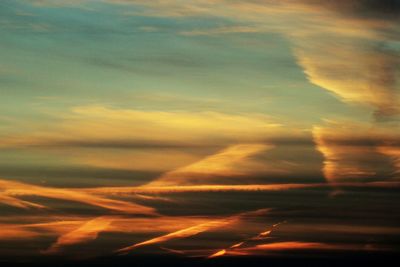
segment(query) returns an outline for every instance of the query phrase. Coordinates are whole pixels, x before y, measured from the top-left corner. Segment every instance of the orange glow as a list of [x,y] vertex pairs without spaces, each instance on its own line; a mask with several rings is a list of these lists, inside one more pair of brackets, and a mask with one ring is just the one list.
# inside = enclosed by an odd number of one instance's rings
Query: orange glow
[[375,250],[387,250],[387,248],[383,248],[371,246],[363,244],[341,244],[325,243],[313,242],[291,241],[285,242],[279,242],[264,244],[256,245],[256,246],[237,249],[235,250],[227,251],[226,255],[234,256],[249,255],[264,255],[269,252],[291,251],[294,250],[323,250],[352,251]]
[[[351,122],[330,122],[326,127],[314,127],[313,131],[314,139],[317,145],[317,149],[323,154],[324,160],[323,173],[328,182],[333,183],[337,183],[357,181],[361,181],[365,182],[369,179],[381,179],[378,174],[381,165],[390,159],[395,170],[399,168],[399,151],[396,145],[384,145],[394,143],[398,136],[392,133],[396,131],[396,128],[377,128],[367,124]],[[368,164],[373,161],[376,164]],[[399,174],[395,171],[394,176]]]
[[120,253],[127,253],[133,250],[138,247],[165,242],[173,239],[190,237],[209,230],[229,225],[237,222],[245,216],[255,216],[259,215],[264,214],[270,210],[268,209],[261,209],[255,211],[242,213],[240,214],[231,216],[223,219],[217,220],[213,220],[197,225],[183,229],[164,235],[142,242],[120,249],[115,252]]
[[111,210],[129,213],[155,215],[156,213],[153,208],[129,202],[117,200],[109,199],[93,195],[92,194],[76,190],[68,189],[62,189],[30,185],[18,182],[4,180],[0,180],[0,187],[2,189],[0,201],[4,201],[4,203],[25,208],[30,206],[39,207],[43,206],[22,201],[17,201],[12,197],[28,195],[45,197],[70,201],[74,201],[100,207]]
[[[200,141],[216,145],[215,140],[224,140],[225,142],[239,139],[245,142],[255,142],[263,139],[272,132],[277,130],[281,125],[269,121],[270,117],[260,114],[235,115],[215,112],[185,112],[147,111],[131,109],[116,109],[98,105],[74,107],[60,118],[61,122],[54,124],[45,131],[30,132],[26,134],[16,134],[0,140],[0,147],[19,147],[40,146],[44,147],[90,140],[90,142],[100,142],[118,140],[124,140],[160,143],[190,145]],[[127,164],[113,160],[112,166],[126,168]],[[95,160],[93,164],[97,165],[101,162],[100,158],[96,157],[99,161]],[[108,123],[104,124],[105,118]],[[84,161],[88,159],[84,157]]]
[[264,232],[263,232],[259,234],[259,235],[263,237],[268,235],[273,231],[269,230]]
[[0,193],[0,203],[3,203],[7,205],[14,206],[14,207],[26,209],[31,208],[38,208],[42,209],[46,208],[45,206],[27,201],[25,201],[9,196]]
[[262,240],[264,239],[272,233],[272,230],[282,224],[286,223],[286,221],[282,221],[284,222],[280,222],[273,225],[272,226],[270,229],[260,233],[256,236],[250,239],[251,240]]
[[231,248],[237,248],[243,245],[245,242],[241,242],[236,244],[235,244],[230,247]]
[[31,231],[27,229],[21,229],[21,228],[14,225],[0,224],[0,240],[10,240],[29,239],[34,238],[38,236],[39,236],[39,234],[33,231]]
[[195,184],[200,177],[203,184],[213,178],[243,175],[255,172],[262,167],[253,162],[248,159],[251,156],[255,155],[272,148],[272,146],[263,144],[242,144],[231,146],[213,155],[206,157],[199,161],[189,165],[167,173],[163,175],[158,179],[145,186],[157,186],[186,185]]
[[394,169],[394,178],[396,179],[400,179],[400,148],[396,147],[386,146],[382,146],[378,148],[378,150],[379,152],[390,157],[392,161]]
[[101,195],[122,195],[126,194],[129,195],[135,193],[143,194],[168,193],[193,192],[208,192],[231,191],[233,192],[238,191],[280,191],[311,188],[332,188],[336,186],[363,187],[391,188],[400,187],[400,182],[390,181],[384,181],[380,182],[344,182],[340,183],[336,182],[329,183],[313,183],[293,184],[295,183],[287,184],[260,184],[238,185],[205,185],[171,186],[150,186],[128,187],[104,187],[81,189],[75,189],[78,191]]
[[[228,253],[231,255],[247,255],[246,252],[238,252],[237,249],[238,249],[244,244],[251,240],[261,240],[266,239],[266,237],[270,235],[272,231],[272,229],[259,233],[257,236],[246,239],[246,240],[239,243],[233,245],[228,249],[224,249],[216,253],[209,256],[208,258],[212,258],[224,255]],[[272,226],[271,228],[274,228],[284,223],[286,223],[286,221],[282,221],[284,222],[280,222],[273,225]]]
[[[102,232],[151,234],[155,231],[175,231],[181,228],[189,227],[194,224],[202,224],[210,221],[212,219],[205,217],[189,217],[181,216],[173,217],[165,216],[142,218],[128,218],[116,216],[105,216],[89,219],[82,217],[76,217],[72,216],[62,217],[57,216],[48,222],[23,224],[7,223],[0,224],[0,240],[10,240],[29,239],[33,237],[46,236],[50,237],[59,236],[57,242],[44,252],[51,253],[57,253],[64,246],[86,242],[95,239],[98,233]],[[48,219],[48,216],[38,217],[29,218],[29,221],[42,220]]]
[[180,238],[184,238],[192,236],[209,230],[215,228],[221,227],[229,224],[234,222],[239,218],[230,218],[226,219],[214,221],[211,221],[206,223],[194,226],[177,231],[158,237],[139,243],[120,249],[115,252],[120,253],[126,253],[138,247],[153,244],[165,242],[173,239]]
[[[260,184],[238,185],[198,185],[164,186],[153,186],[129,187],[104,187],[81,189],[76,189],[80,191],[102,195],[119,195],[137,193],[141,194],[162,193],[189,192],[204,192],[227,191],[281,191],[286,190],[307,188],[330,187],[331,185],[324,183],[317,183],[311,184]],[[349,184],[347,185],[363,186],[367,184]]]
[[208,258],[213,258],[225,255],[226,254],[226,250],[224,249],[222,250],[221,250],[209,256]]
[[247,250],[283,250],[314,249],[321,249],[334,248],[337,246],[334,246],[322,243],[312,242],[304,242],[292,241],[290,242],[279,242],[275,243],[265,244],[258,245],[254,247],[246,249]]
[[170,253],[182,255],[186,253],[183,251],[172,249],[167,248],[163,247],[160,247],[161,249]]
[[113,217],[98,217],[85,223],[78,228],[72,231],[62,235],[58,238],[56,242],[49,248],[42,253],[49,254],[54,254],[60,252],[62,247],[87,242],[96,239],[99,233],[107,229],[114,219]]

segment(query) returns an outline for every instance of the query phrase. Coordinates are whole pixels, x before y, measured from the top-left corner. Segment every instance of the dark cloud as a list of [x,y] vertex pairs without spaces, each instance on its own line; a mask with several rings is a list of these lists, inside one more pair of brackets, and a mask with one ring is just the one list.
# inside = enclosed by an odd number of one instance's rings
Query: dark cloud
[[359,16],[372,17],[385,18],[398,16],[400,13],[400,1],[396,0],[300,0],[300,1],[308,4],[319,5],[326,8],[332,9],[345,14],[350,14]]

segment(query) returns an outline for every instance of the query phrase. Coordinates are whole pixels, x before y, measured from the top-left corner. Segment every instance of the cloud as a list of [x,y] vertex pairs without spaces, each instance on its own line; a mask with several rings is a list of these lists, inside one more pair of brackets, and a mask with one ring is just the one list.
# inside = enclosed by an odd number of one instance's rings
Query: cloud
[[22,200],[9,196],[6,195],[0,192],[0,203],[1,203],[15,207],[20,208],[26,209],[33,208],[38,208],[42,209],[46,208],[45,206],[27,201]]
[[331,9],[337,11],[345,12],[350,15],[354,16],[367,17],[378,17],[384,19],[389,15],[398,14],[400,13],[400,3],[396,0],[339,0],[335,1],[313,0],[301,0],[299,1],[311,5],[319,5],[324,8]]
[[391,159],[393,167],[394,167],[393,176],[395,179],[400,180],[400,146],[395,147],[391,146],[383,145],[377,148],[380,153],[387,156]]
[[0,234],[0,241],[9,240],[18,240],[31,239],[35,238],[39,236],[36,232],[25,229],[22,229],[5,224],[0,224],[1,229]]
[[[129,173],[139,171],[148,173],[147,179],[158,176],[162,172],[174,170],[201,160],[205,155],[213,153],[222,148],[231,144],[264,142],[267,137],[277,136],[281,129],[280,124],[273,122],[270,117],[258,114],[229,114],[214,112],[193,112],[120,109],[101,106],[83,106],[74,108],[69,112],[54,115],[55,121],[49,125],[28,126],[25,133],[18,133],[10,131],[2,136],[0,143],[0,149],[25,149],[42,151],[62,160],[68,165],[57,169],[39,166],[3,166],[3,176],[28,175],[30,171],[40,175],[76,176],[87,175],[101,176],[114,175],[118,177],[134,177],[142,174],[138,173]],[[135,179],[143,184],[143,178]]]
[[153,175],[150,177],[157,177],[162,172],[168,171],[172,169],[181,167],[182,165],[189,164],[198,160],[201,156],[197,150],[200,150],[200,153],[204,153],[199,147],[179,148],[152,148],[142,149],[138,148],[129,150],[126,146],[122,149],[107,151],[100,155],[98,149],[88,150],[83,150],[77,149],[69,152],[68,154],[76,164],[89,166],[97,168],[97,171],[107,169],[114,170],[115,174],[115,178],[117,178],[117,174],[116,170],[127,171],[131,171],[127,178],[135,178],[135,181],[138,181],[142,183],[148,181],[140,181],[138,175],[134,171],[149,171]]
[[387,15],[393,12],[399,13],[399,8],[393,9],[388,8],[391,4],[378,1],[338,1],[322,4],[323,1],[303,1],[308,5],[315,7],[323,7],[318,9],[318,15],[326,17],[329,22],[325,22],[321,25],[305,24],[303,28],[291,30],[287,33],[293,43],[294,52],[299,64],[303,69],[310,82],[327,90],[335,95],[344,102],[366,105],[372,107],[374,111],[375,118],[380,119],[400,114],[400,94],[398,87],[399,68],[400,58],[398,52],[389,48],[388,44],[396,34],[399,25],[398,21]]
[[273,146],[262,144],[241,144],[230,146],[227,148],[190,165],[168,172],[146,186],[165,186],[178,185],[203,184],[218,183],[218,178],[225,177],[243,176],[258,172],[265,167],[261,164],[251,160],[250,158],[271,148]]
[[251,1],[218,1],[196,0],[183,3],[175,1],[158,1],[149,3],[145,1],[111,1],[111,3],[120,3],[141,5],[147,8],[147,15],[152,16],[181,17],[195,16],[224,18],[234,21],[235,25],[218,26],[204,29],[194,29],[181,32],[186,35],[214,35],[232,33],[257,32],[277,32],[289,38],[292,43],[298,63],[302,67],[310,82],[327,90],[346,103],[355,103],[371,106],[374,110],[376,118],[380,119],[399,114],[400,99],[398,87],[399,67],[400,60],[398,52],[389,48],[388,42],[397,39],[399,32],[399,22],[396,18],[400,12],[399,2],[392,0],[381,1],[377,0],[344,0],[334,1],[312,0],[278,1],[269,0]]
[[[0,240],[16,241],[21,240],[38,239],[41,237],[52,237],[55,235],[59,235],[68,232],[82,224],[86,222],[84,218],[76,217],[69,215],[64,216],[66,217],[56,216],[56,221],[51,221],[55,218],[51,215],[47,214],[45,215],[40,215],[31,217],[29,216],[12,216],[8,218],[11,222],[6,221],[6,223],[0,223]],[[46,222],[39,222],[44,220]]]
[[252,247],[242,248],[225,253],[230,256],[241,255],[264,255],[268,253],[278,252],[285,251],[308,250],[314,250],[318,251],[323,250],[346,251],[350,251],[375,250],[381,250],[376,248],[366,248],[364,244],[342,244],[326,243],[314,242],[292,241],[286,241],[282,242],[277,242],[257,245]]
[[314,137],[318,150],[324,155],[324,163],[323,170],[325,178],[330,182],[334,182],[384,180],[389,180],[393,178],[393,168],[398,169],[397,160],[397,154],[400,138],[396,134],[396,128],[388,127],[388,128],[359,123],[349,122],[332,122],[326,126],[313,128]]
[[76,189],[80,191],[91,193],[98,195],[109,195],[130,196],[133,194],[160,194],[179,193],[202,192],[249,192],[254,191],[258,192],[267,191],[284,191],[300,189],[325,188],[331,188],[334,186],[353,188],[396,188],[400,187],[400,183],[393,181],[360,182],[349,181],[343,182],[332,181],[331,183],[321,183],[275,184],[259,184],[237,185],[191,185],[187,186],[183,185],[171,186],[148,186],[126,187],[100,187],[94,188]]
[[32,217],[27,216],[23,217],[23,221],[21,223],[21,217],[10,217],[11,222],[1,223],[0,240],[19,240],[44,237],[51,237],[58,236],[57,241],[43,252],[48,254],[63,253],[63,248],[69,246],[82,244],[97,239],[98,234],[103,232],[114,233],[145,234],[144,235],[152,234],[156,231],[158,232],[175,231],[180,228],[189,227],[195,224],[200,224],[208,222],[214,218],[197,216],[169,216],[147,217],[126,217],[111,215],[102,216],[95,218],[79,217],[71,214],[59,215],[55,216],[46,214]]
[[104,141],[105,146],[114,144],[121,149],[124,145],[120,140],[125,140],[129,149],[133,145],[145,147],[153,144],[156,148],[161,146],[189,146],[200,141],[206,145],[243,140],[259,140],[279,129],[280,125],[276,123],[272,123],[269,117],[259,114],[246,114],[238,115],[213,112],[180,112],[148,111],[128,109],[116,109],[99,106],[74,107],[71,113],[64,114],[60,119],[60,123],[55,124],[46,131],[35,131],[22,135],[15,135],[3,138],[0,146],[5,147],[64,147],[70,145],[75,147],[80,145],[84,147],[100,145]]
[[129,202],[118,200],[110,199],[93,195],[85,192],[82,192],[71,189],[63,189],[31,185],[18,182],[4,180],[0,180],[0,200],[4,201],[3,203],[15,206],[20,206],[24,208],[31,206],[38,207],[43,207],[40,205],[16,200],[16,196],[35,196],[79,202],[94,206],[101,207],[109,210],[135,214],[156,215],[155,209],[149,207]]
[[208,257],[209,259],[219,257],[225,255],[227,253],[226,249],[221,249],[223,250],[220,250],[213,254]]
[[395,52],[387,51],[372,47],[368,48],[365,44],[355,42],[347,44],[341,44],[333,39],[340,40],[339,35],[335,38],[327,38],[317,42],[313,40],[306,40],[296,48],[296,55],[299,63],[303,68],[311,83],[315,84],[333,93],[346,103],[357,103],[373,107],[376,118],[380,118],[395,115],[399,113],[400,100],[397,85],[397,79],[399,72],[399,67],[400,59]]
[[104,217],[99,217],[86,222],[82,225],[76,229],[60,236],[54,244],[43,252],[45,254],[56,254],[62,251],[63,247],[68,246],[84,243],[98,238],[99,233],[106,230],[115,219],[114,217],[102,216]]
[[226,226],[237,222],[243,218],[250,216],[258,216],[266,213],[269,209],[263,209],[254,211],[242,213],[221,219],[215,220],[211,220],[207,222],[183,229],[164,235],[151,239],[117,250],[116,252],[120,254],[124,254],[129,252],[139,247],[154,244],[165,242],[170,240],[184,238],[196,235],[203,232],[211,230],[217,228]]
[[234,251],[240,248],[245,245],[250,241],[260,240],[264,240],[268,238],[272,232],[273,229],[280,225],[284,223],[286,223],[286,221],[282,221],[284,222],[280,222],[273,225],[266,231],[264,231],[260,233],[253,237],[247,239],[239,243],[237,243],[229,247],[230,248],[220,250],[209,256],[206,258],[214,258],[218,257],[223,256],[232,251]]
[[127,253],[137,248],[142,246],[160,243],[168,241],[173,239],[190,237],[209,230],[212,229],[225,226],[234,222],[236,218],[231,219],[219,220],[207,222],[202,224],[187,228],[177,231],[158,237],[138,243],[131,246],[120,249],[115,252],[121,254]]

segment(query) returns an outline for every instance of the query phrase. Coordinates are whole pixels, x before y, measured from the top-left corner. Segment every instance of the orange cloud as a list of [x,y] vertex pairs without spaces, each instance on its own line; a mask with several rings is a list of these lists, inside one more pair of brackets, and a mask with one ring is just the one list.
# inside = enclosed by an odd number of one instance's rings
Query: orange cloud
[[[29,206],[42,207],[37,204],[28,204],[24,202],[21,203],[14,200],[16,196],[23,196],[27,195],[44,197],[64,200],[69,201],[74,201],[87,204],[94,206],[101,207],[106,209],[128,213],[139,214],[156,215],[156,211],[152,208],[129,202],[104,198],[80,191],[71,189],[62,189],[30,185],[18,182],[4,180],[0,180],[0,189],[2,189],[1,195],[6,197],[0,198],[0,201],[5,201],[2,203],[10,204],[14,206],[20,206],[25,208]],[[11,200],[8,198],[11,196]]]
[[[391,173],[392,168],[397,169],[396,155],[398,138],[395,133],[397,128],[387,127],[381,127],[379,128],[372,125],[350,122],[332,123],[327,126],[321,127],[314,127],[313,131],[314,139],[317,145],[317,149],[324,155],[324,162],[323,171],[326,178],[329,182],[367,181],[372,179],[379,180],[390,180],[393,176]],[[393,145],[385,146],[384,144],[394,142]]]
[[393,178],[397,179],[398,181],[400,178],[400,147],[387,146],[383,145],[383,146],[378,147],[378,151],[383,154],[388,156],[391,160],[394,167]]
[[207,257],[209,258],[213,258],[223,256],[229,253],[229,254],[238,252],[236,251],[249,241],[259,240],[263,240],[267,238],[272,232],[273,229],[278,226],[284,223],[286,223],[286,221],[284,221],[275,224],[271,226],[269,230],[262,232],[255,236],[247,239],[239,243],[235,244],[231,246],[227,249],[224,249],[220,250],[213,254]]
[[14,206],[14,207],[26,209],[31,208],[38,208],[42,209],[46,208],[45,206],[27,201],[25,201],[9,196],[5,195],[4,193],[0,192],[0,203],[3,203],[7,205]]
[[265,244],[262,244],[250,247],[242,248],[234,250],[227,251],[222,255],[233,256],[265,255],[269,253],[274,253],[286,251],[305,250],[314,250],[318,251],[322,250],[339,251],[353,251],[388,250],[389,248],[371,246],[367,244],[347,244],[327,243],[313,242],[291,241],[287,241],[283,242],[277,242]]
[[[141,217],[101,216],[96,218],[90,218],[89,221],[86,217],[68,216],[56,216],[42,215],[44,216],[23,217],[25,223],[15,223],[16,220],[20,221],[21,217],[15,218],[10,218],[10,222],[0,223],[0,240],[13,240],[28,239],[42,237],[50,237],[59,236],[56,242],[49,248],[42,252],[51,254],[61,252],[63,247],[82,243],[96,239],[97,235],[102,232],[141,234],[154,234],[154,232],[166,232],[189,227],[193,225],[202,224],[208,222],[213,219],[207,217],[175,216]],[[37,223],[35,221],[44,221]]]
[[228,252],[224,249],[221,250],[213,254],[208,257],[208,258],[212,259],[211,258],[219,257],[224,255]]
[[[13,222],[0,223],[0,240],[20,240],[38,238],[44,236],[51,236],[63,234],[75,228],[79,225],[85,222],[85,220],[81,218],[72,216],[62,217],[57,216],[57,221],[44,222],[38,223],[32,223],[30,222],[41,220],[48,220],[49,216],[45,215],[46,216],[33,216],[35,217],[26,216],[14,218],[15,217],[7,218]],[[26,221],[26,223],[20,223],[21,220]],[[16,219],[19,223],[15,223]],[[50,218],[55,219],[51,217]]]
[[78,189],[81,191],[102,195],[129,195],[139,193],[153,194],[160,193],[166,194],[171,193],[196,192],[215,192],[230,191],[234,192],[245,191],[280,191],[311,188],[330,188],[334,186],[360,187],[381,188],[390,188],[399,187],[400,183],[391,181],[371,182],[338,182],[332,181],[332,183],[314,183],[292,184],[271,184],[265,185],[261,184],[243,185],[203,185],[181,186],[161,186],[155,187],[151,186],[127,187],[105,187],[82,189]]
[[196,181],[204,184],[213,183],[213,179],[223,177],[241,176],[252,173],[256,173],[265,166],[249,160],[250,157],[258,154],[271,148],[273,146],[262,144],[241,144],[231,146],[213,155],[207,157],[197,162],[170,172],[168,172],[146,186],[159,186],[186,185],[196,183]]
[[296,250],[301,249],[299,250],[308,249],[326,249],[337,248],[337,246],[328,245],[323,243],[309,242],[289,241],[291,242],[280,242],[265,244],[258,245],[254,247],[246,249],[247,251],[266,250]]
[[233,245],[229,248],[237,248],[243,245],[245,242],[240,242],[238,243]]
[[265,244],[255,245],[257,246],[242,249],[242,251],[248,252],[267,251],[273,251],[294,250],[347,250],[351,249],[354,250],[361,247],[357,246],[356,248],[350,245],[336,244],[330,244],[314,242],[286,241],[288,242],[278,242]]
[[19,240],[36,238],[36,237],[40,235],[34,231],[33,231],[26,229],[22,229],[13,225],[4,224],[0,224],[0,240]]
[[184,238],[196,235],[203,232],[213,229],[229,225],[237,222],[241,219],[246,216],[255,216],[266,213],[269,209],[264,209],[255,211],[243,213],[229,217],[217,220],[211,220],[207,222],[173,232],[168,234],[164,235],[142,242],[134,244],[134,245],[123,248],[116,251],[118,253],[127,253],[137,248],[138,247],[165,242],[173,239],[177,239]]
[[105,217],[99,217],[86,222],[82,225],[76,229],[60,236],[55,243],[51,245],[52,246],[42,253],[49,254],[55,254],[60,252],[64,246],[69,246],[73,245],[87,242],[93,240],[97,238],[99,233],[106,230],[109,226],[115,219],[114,217],[109,217],[103,216]]
[[215,228],[225,226],[234,222],[238,219],[236,217],[227,219],[212,221],[180,230],[158,237],[142,242],[120,249],[115,252],[120,253],[127,253],[133,250],[138,247],[148,245],[160,243],[168,241],[173,239],[190,237],[209,230]]

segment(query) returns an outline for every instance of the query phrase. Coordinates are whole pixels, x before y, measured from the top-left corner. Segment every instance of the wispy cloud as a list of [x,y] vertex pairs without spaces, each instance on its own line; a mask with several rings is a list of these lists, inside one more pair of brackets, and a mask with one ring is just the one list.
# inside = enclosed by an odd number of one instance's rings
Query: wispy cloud
[[[310,82],[319,86],[333,93],[346,103],[357,103],[370,106],[374,109],[376,118],[391,116],[399,113],[399,92],[397,88],[399,57],[397,52],[387,48],[385,44],[396,38],[398,34],[398,22],[395,18],[400,12],[400,8],[396,1],[365,1],[361,0],[345,1],[317,1],[311,0],[277,1],[268,0],[262,1],[213,1],[195,0],[182,4],[172,0],[147,3],[140,1],[110,1],[114,3],[128,3],[142,5],[148,9],[148,15],[175,17],[195,16],[229,18],[237,24],[233,26],[219,26],[202,30],[195,29],[181,33],[187,35],[215,35],[227,33],[264,32],[279,32],[291,40],[298,63],[302,67]],[[321,17],[325,18],[322,22]]]
[[5,204],[19,208],[27,209],[30,208],[39,208],[41,209],[46,208],[45,206],[31,202],[22,200],[19,199],[11,196],[5,195],[4,193],[0,193],[0,202]]
[[187,185],[199,183],[203,184],[218,183],[218,178],[225,177],[230,177],[248,175],[252,173],[257,173],[260,168],[262,169],[263,165],[254,161],[251,161],[250,157],[254,156],[273,147],[272,146],[263,144],[241,144],[239,145],[234,145],[205,158],[197,162],[170,172],[168,172],[146,186],[160,186],[183,185]]
[[275,228],[284,223],[286,223],[286,221],[285,221],[274,224],[267,230],[262,232],[253,237],[247,239],[241,242],[237,243],[233,245],[228,248],[220,250],[214,253],[207,257],[209,259],[218,257],[226,255],[226,254],[236,250],[247,244],[250,241],[254,241],[263,240],[267,239],[274,229]]
[[364,244],[341,244],[312,242],[294,241],[286,241],[282,242],[277,242],[257,245],[253,247],[249,247],[236,250],[227,255],[264,255],[270,253],[284,251],[309,250],[313,250],[317,251],[324,250],[349,251],[357,251],[368,250]]
[[149,207],[129,202],[118,200],[110,199],[93,195],[85,192],[80,192],[75,190],[46,187],[31,185],[18,182],[4,180],[0,180],[0,187],[2,190],[0,193],[1,199],[4,203],[25,208],[33,206],[34,207],[44,207],[38,204],[25,202],[16,200],[16,197],[21,196],[37,196],[49,198],[58,199],[69,201],[74,201],[111,210],[128,213],[139,214],[155,215],[156,213],[154,209]]
[[60,252],[64,246],[76,245],[77,244],[84,243],[97,238],[100,232],[106,230],[115,218],[109,217],[103,216],[105,217],[99,217],[92,220],[88,221],[76,229],[60,236],[54,244],[53,244],[42,253],[49,254],[55,254]]
[[279,130],[280,124],[274,122],[267,116],[259,114],[226,114],[214,112],[181,112],[151,111],[128,109],[117,109],[100,106],[83,106],[73,108],[70,113],[62,114],[60,118],[61,122],[56,124],[47,131],[26,133],[28,134],[4,137],[0,145],[4,147],[23,147],[36,146],[49,147],[78,146],[94,146],[98,144],[103,147],[108,143],[116,142],[117,147],[123,147],[122,139],[127,141],[127,147],[132,147],[131,143],[142,147],[148,143],[150,147],[154,142],[154,147],[167,146],[188,146],[196,142],[202,141],[205,145],[226,143],[238,141],[252,141],[261,140]]
[[171,193],[198,192],[248,192],[255,191],[259,192],[264,191],[283,191],[300,189],[325,188],[332,188],[336,186],[352,188],[398,188],[400,184],[399,182],[391,181],[361,182],[355,182],[351,181],[345,182],[335,182],[333,181],[329,183],[322,183],[274,184],[261,184],[239,185],[195,185],[187,186],[183,185],[177,186],[159,186],[155,187],[151,186],[123,187],[103,187],[79,189],[79,191],[88,192],[103,195],[121,195],[121,196],[139,193],[153,194],[162,193],[166,194]]
[[251,212],[247,212],[216,220],[211,220],[208,222],[197,225],[183,229],[164,235],[142,242],[134,244],[134,245],[123,248],[116,251],[117,253],[121,254],[127,253],[139,247],[153,244],[162,243],[173,239],[177,239],[184,238],[196,235],[200,233],[208,231],[217,228],[226,226],[237,222],[243,218],[247,216],[255,216],[259,215],[264,214],[269,210],[267,209],[264,209]]

